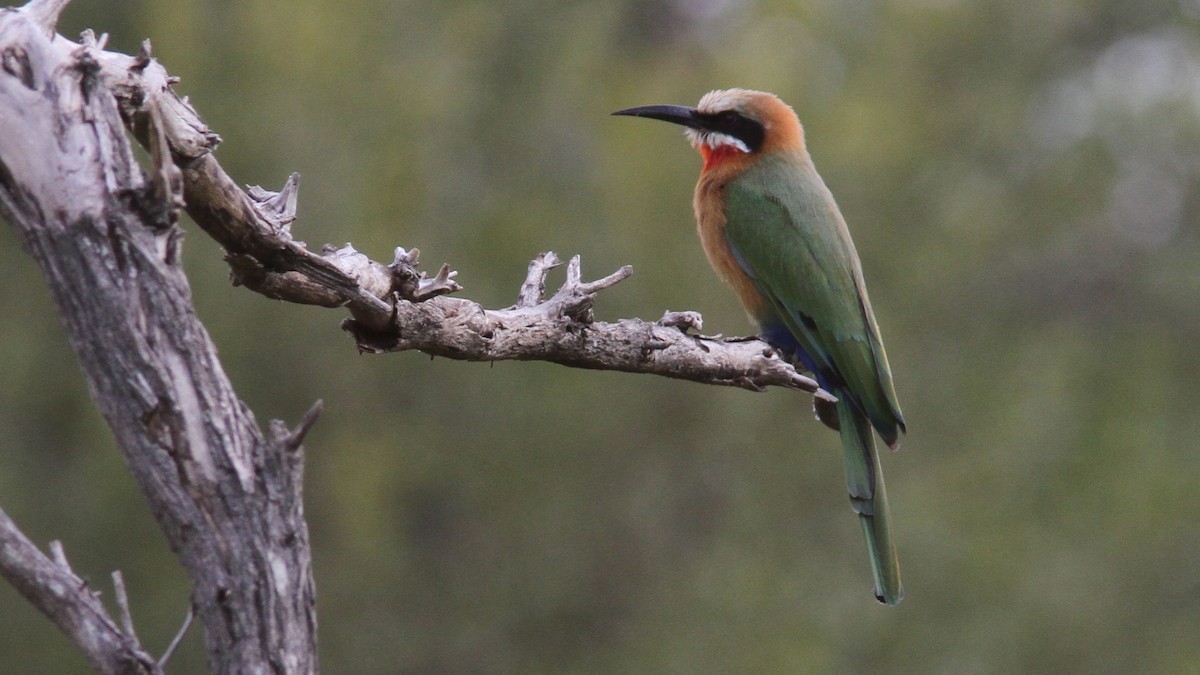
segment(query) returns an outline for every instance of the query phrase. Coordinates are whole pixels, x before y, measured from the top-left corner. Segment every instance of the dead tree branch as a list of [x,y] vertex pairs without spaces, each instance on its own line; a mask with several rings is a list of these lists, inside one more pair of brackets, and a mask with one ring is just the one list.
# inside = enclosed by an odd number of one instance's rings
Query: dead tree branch
[[559,261],[552,251],[532,261],[516,305],[503,310],[487,310],[472,301],[442,296],[422,303],[396,298],[394,325],[384,332],[372,331],[351,318],[343,326],[354,335],[360,349],[375,352],[417,349],[428,354],[472,361],[543,360],[574,367],[654,374],[712,384],[735,386],[758,391],[774,385],[812,392],[821,399],[835,400],[758,339],[726,339],[696,336],[686,331],[701,328],[701,316],[693,312],[669,312],[656,323],[633,319],[610,323],[593,321],[592,308],[596,293],[628,277],[632,270],[627,266],[600,280],[582,283],[578,255],[569,260],[565,284],[550,298],[542,299],[547,274]]
[[[375,262],[349,245],[316,253],[292,237],[291,227],[296,218],[299,175],[292,174],[278,194],[255,186],[243,192],[221,167],[212,153],[219,140],[187,101],[176,96],[171,86],[175,81],[151,55],[148,42],[136,57],[102,50],[90,33],[82,41],[90,47],[131,131],[149,151],[166,146],[181,170],[185,207],[191,218],[225,248],[235,282],[275,299],[331,307],[346,306],[353,319],[343,324],[365,352],[416,350],[450,358],[476,361],[545,360],[576,367],[644,373],[758,390],[774,385],[818,393],[817,382],[795,371],[792,365],[774,356],[769,346],[755,339],[726,340],[685,334],[688,328],[700,328],[700,314],[686,312],[687,320],[644,321],[632,318],[615,323],[594,323],[590,308],[597,292],[630,276],[628,266],[597,282],[581,283],[577,259],[565,284],[552,298],[540,303],[546,272],[558,262],[550,253],[531,263],[531,277],[521,289],[517,306],[504,310],[487,310],[473,302],[444,296],[462,290],[446,264],[430,279],[419,268],[419,250],[398,248],[391,264]],[[150,132],[161,129],[161,138]],[[170,184],[170,175],[159,182]]]
[[59,560],[53,560],[44,554],[22,534],[4,511],[0,509],[0,574],[31,603],[50,618],[79,647],[92,668],[101,673],[147,675],[162,672],[150,655],[141,648],[130,626],[119,628],[87,583],[72,572],[59,545],[51,546]]

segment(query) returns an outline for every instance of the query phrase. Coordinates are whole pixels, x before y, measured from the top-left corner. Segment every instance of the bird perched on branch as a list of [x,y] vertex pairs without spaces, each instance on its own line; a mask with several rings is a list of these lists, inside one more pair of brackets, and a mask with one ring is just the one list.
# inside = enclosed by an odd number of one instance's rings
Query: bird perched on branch
[[858,514],[870,556],[877,600],[894,606],[904,597],[892,536],[886,491],[872,427],[893,450],[906,426],[896,398],[888,361],[864,283],[860,262],[842,215],[806,150],[803,130],[794,111],[774,95],[758,91],[733,89],[712,91],[701,98],[697,106],[655,105],[629,108],[613,114],[658,119],[686,127],[686,135],[703,157],[704,164],[693,198],[700,240],[710,263],[722,280],[733,288],[767,342],[814,374],[823,388],[837,396],[838,403],[815,402],[817,416],[825,425],[840,431],[848,489],[853,510]]

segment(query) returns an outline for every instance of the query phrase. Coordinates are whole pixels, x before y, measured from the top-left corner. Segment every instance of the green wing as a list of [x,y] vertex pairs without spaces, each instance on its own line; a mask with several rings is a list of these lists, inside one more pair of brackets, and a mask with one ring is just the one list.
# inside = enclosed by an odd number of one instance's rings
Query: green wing
[[876,598],[894,605],[904,596],[892,537],[886,489],[871,425],[893,446],[905,425],[895,397],[890,371],[862,279],[858,257],[833,198],[809,162],[765,158],[725,188],[726,235],[734,255],[773,310],[770,315],[757,317],[767,331],[780,321],[816,366],[818,379],[839,397],[837,408],[848,491],[864,533],[874,577]]
[[860,403],[875,427],[889,444],[894,444],[904,427],[887,359],[862,278],[858,256],[835,201],[810,162],[767,157],[725,187],[726,235],[739,261],[817,367],[835,374]]

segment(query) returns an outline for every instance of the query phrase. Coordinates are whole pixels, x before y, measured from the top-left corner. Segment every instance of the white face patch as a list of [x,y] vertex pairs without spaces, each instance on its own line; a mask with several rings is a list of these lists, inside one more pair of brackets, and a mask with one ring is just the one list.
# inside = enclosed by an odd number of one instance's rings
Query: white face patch
[[705,145],[711,148],[715,148],[725,146],[730,146],[744,153],[751,152],[744,142],[739,139],[722,133],[690,128],[686,128],[685,134],[693,146]]

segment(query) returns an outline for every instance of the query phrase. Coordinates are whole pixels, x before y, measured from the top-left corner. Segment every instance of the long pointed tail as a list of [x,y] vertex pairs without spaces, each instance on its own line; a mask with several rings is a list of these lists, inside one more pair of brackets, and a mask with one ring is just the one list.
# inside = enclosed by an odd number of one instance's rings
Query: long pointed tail
[[891,534],[890,519],[885,484],[872,429],[866,416],[856,408],[844,391],[839,391],[837,406],[847,483],[853,509],[858,515],[864,533],[873,571],[876,599],[890,605],[897,605],[903,597],[903,587],[900,579],[898,562]]

